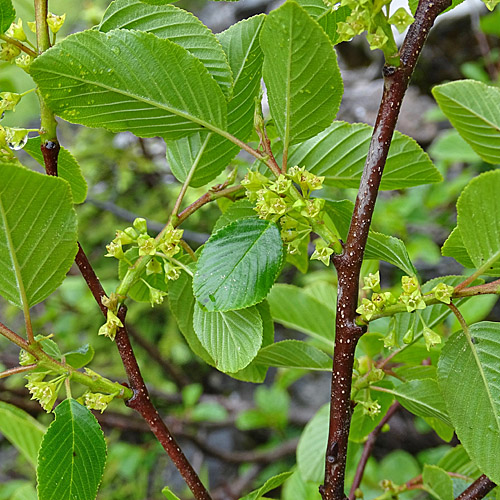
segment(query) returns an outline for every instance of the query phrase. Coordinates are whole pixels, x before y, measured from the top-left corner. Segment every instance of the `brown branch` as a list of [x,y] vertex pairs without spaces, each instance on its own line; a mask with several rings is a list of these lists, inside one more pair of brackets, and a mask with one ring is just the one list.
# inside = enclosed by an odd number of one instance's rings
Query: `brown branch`
[[456,500],[479,500],[485,497],[492,489],[496,487],[496,484],[491,481],[487,476],[481,475],[477,480],[473,482],[470,486],[459,495]]
[[[181,474],[183,478],[197,500],[210,500],[210,496],[196,473],[158,413],[151,401],[128,336],[126,328],[122,327],[118,329],[115,339],[116,344],[131,386],[134,392],[134,396],[126,402],[127,406],[137,411],[144,419]],[[117,315],[125,326],[126,306],[121,306]]]
[[34,58],[37,56],[36,52],[35,52],[21,42],[8,36],[4,34],[0,35],[0,39],[1,39],[7,42],[7,43],[15,46],[30,56]]
[[15,374],[23,373],[35,369],[39,365],[35,364],[31,364],[31,365],[22,366],[18,366],[5,370],[2,372],[0,372],[0,378],[5,378]]
[[396,400],[388,410],[386,414],[376,427],[369,435],[364,445],[361,457],[357,467],[354,479],[349,494],[349,500],[354,500],[356,491],[359,487],[361,483],[367,462],[373,450],[376,440],[382,429],[396,412],[400,407],[400,405]]
[[356,323],[356,310],[358,299],[358,286],[361,266],[369,230],[384,167],[404,95],[418,58],[428,34],[437,16],[451,4],[451,0],[421,0],[415,14],[415,21],[410,27],[400,52],[400,67],[384,66],[384,90],[365,166],[361,180],[349,231],[343,253],[333,259],[338,275],[338,292],[335,343],[332,376],[331,395],[330,425],[325,464],[325,480],[320,490],[323,500],[345,500],[344,484],[348,439],[352,411],[350,397],[354,356],[356,345],[362,333],[362,329]]

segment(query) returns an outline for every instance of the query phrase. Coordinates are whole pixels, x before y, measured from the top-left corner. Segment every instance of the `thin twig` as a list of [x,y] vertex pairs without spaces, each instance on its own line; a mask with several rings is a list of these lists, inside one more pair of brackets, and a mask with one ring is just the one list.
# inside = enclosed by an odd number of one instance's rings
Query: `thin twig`
[[394,401],[392,405],[389,408],[386,414],[375,428],[369,435],[364,445],[361,457],[358,463],[354,479],[349,494],[349,500],[354,500],[356,491],[360,485],[364,474],[365,468],[378,436],[383,428],[400,407],[399,401]]
[[496,487],[496,484],[489,479],[486,475],[481,475],[477,480],[473,482],[470,486],[459,495],[456,500],[479,500],[485,497],[492,489]]
[[0,39],[1,39],[7,42],[7,43],[15,46],[33,58],[37,56],[36,52],[35,52],[31,49],[23,44],[23,43],[4,34],[0,35]]
[[33,370],[33,369],[37,368],[38,364],[32,364],[30,365],[23,366],[19,366],[9,369],[5,370],[2,372],[0,372],[0,378],[4,378],[17,374],[22,373]]
[[384,90],[367,157],[343,254],[334,257],[333,261],[338,273],[338,294],[334,356],[332,373],[330,423],[325,465],[325,480],[320,490],[323,500],[345,500],[344,483],[349,430],[352,410],[350,399],[355,348],[358,341],[363,332],[356,322],[356,310],[358,299],[360,271],[370,226],[384,167],[404,95],[418,58],[428,34],[437,16],[451,4],[451,0],[421,0],[415,14],[415,21],[410,27],[400,52],[400,67],[384,66]]
[[18,346],[23,349],[27,349],[29,346],[28,342],[23,338],[11,330],[6,326],[2,323],[0,323],[0,334],[2,335],[12,342]]

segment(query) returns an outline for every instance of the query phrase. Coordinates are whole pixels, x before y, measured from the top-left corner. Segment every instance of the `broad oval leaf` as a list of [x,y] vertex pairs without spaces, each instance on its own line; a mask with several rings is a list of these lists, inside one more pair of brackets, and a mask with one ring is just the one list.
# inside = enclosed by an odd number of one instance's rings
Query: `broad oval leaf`
[[39,500],[90,500],[95,498],[103,473],[106,460],[106,445],[103,433],[97,421],[90,411],[73,399],[67,399],[58,405],[54,411],[56,418],[49,427],[43,439],[38,458],[37,478],[38,482],[38,494]]
[[[68,182],[70,186],[74,203],[79,204],[85,201],[87,194],[87,183],[81,172],[80,166],[72,154],[66,149],[61,147],[58,156],[57,164],[58,170],[58,176]],[[41,144],[41,136],[29,139],[23,150],[37,161],[40,165],[44,165],[43,155],[40,148]]]
[[500,367],[498,361],[500,357],[500,324],[491,322],[481,322],[470,326],[470,337],[463,332],[455,333],[442,349],[438,365],[438,382],[447,406],[448,413],[460,441],[480,470],[496,483],[500,482]]
[[16,13],[13,6],[11,0],[0,0],[0,34],[4,34],[6,30],[7,31],[11,24],[15,19],[15,15]]
[[453,500],[454,497],[453,492],[453,483],[451,478],[446,471],[437,466],[425,464],[422,477],[425,488],[430,494],[438,500]]
[[77,221],[70,189],[66,181],[55,177],[47,176],[15,165],[0,164],[0,292],[5,298],[18,307],[30,307],[40,302],[50,295],[63,281],[72,264],[77,251]]
[[465,187],[457,203],[457,225],[463,243],[472,261],[477,268],[487,271],[500,259],[500,198],[498,194],[500,190],[500,170],[486,172],[475,178]]
[[24,411],[10,404],[0,401],[0,432],[34,467],[36,467],[38,451],[46,428],[30,415]]
[[500,163],[500,89],[474,80],[459,80],[434,87],[432,92],[439,106],[455,128],[481,158],[490,163]]
[[[227,104],[227,130],[239,139],[243,141],[247,140],[253,131],[255,100],[261,88],[261,71],[263,56],[259,43],[259,35],[265,16],[259,15],[235,24],[217,36],[228,58],[234,78],[234,84],[231,98]],[[196,170],[190,182],[190,186],[197,187],[204,185],[212,180],[224,170],[239,151],[239,147],[219,135],[212,134],[204,145],[207,133],[202,132],[174,141],[167,140],[167,159],[174,175],[179,181],[184,182],[193,164],[197,161]],[[204,148],[199,159],[198,157],[202,147]]]
[[283,142],[284,150],[287,151],[289,144],[300,142],[310,138],[322,131],[332,123],[338,111],[343,91],[343,86],[335,51],[328,37],[318,23],[309,16],[304,9],[294,2],[287,2],[267,16],[260,37],[264,54],[263,77],[267,88],[270,111]]
[[168,138],[179,138],[204,129],[215,130],[224,129],[226,124],[226,102],[220,87],[212,78],[203,64],[187,50],[168,40],[163,40],[149,33],[125,30],[114,30],[106,34],[93,29],[72,35],[37,57],[30,67],[30,73],[53,111],[68,121],[92,127],[103,127],[115,132],[128,131],[142,137],[162,136]]
[[194,329],[200,342],[215,362],[216,367],[221,371],[230,373],[237,372],[247,366],[256,356],[262,343],[263,331],[262,319],[256,307],[247,308],[235,311],[219,312],[206,311],[196,302],[194,306],[193,323]]
[[284,251],[279,229],[273,222],[257,219],[243,219],[232,223],[213,234],[204,246],[197,264],[197,268],[193,281],[193,288],[196,299],[209,311],[226,311],[244,308],[256,304],[266,297],[280,271],[284,256]]
[[332,359],[325,353],[319,349],[305,342],[294,340],[285,340],[270,345],[261,349],[258,354],[255,360],[256,363],[268,366],[294,368],[325,371],[331,371],[332,367]]
[[186,49],[201,61],[226,95],[230,95],[232,87],[232,74],[225,54],[220,44],[210,29],[203,24],[199,19],[189,12],[171,5],[150,5],[138,0],[115,0],[108,7],[98,28],[101,32],[108,32],[115,29],[127,29],[152,33],[161,39],[168,39]]
[[[317,175],[325,176],[325,184],[337,187],[358,188],[366,159],[373,130],[371,126],[364,124],[351,124],[336,120],[331,126],[314,137],[290,149],[289,164],[303,166]],[[433,164],[429,157],[413,139],[396,131],[392,140],[380,187],[383,190],[401,189],[429,183],[434,183],[442,181],[442,176]]]

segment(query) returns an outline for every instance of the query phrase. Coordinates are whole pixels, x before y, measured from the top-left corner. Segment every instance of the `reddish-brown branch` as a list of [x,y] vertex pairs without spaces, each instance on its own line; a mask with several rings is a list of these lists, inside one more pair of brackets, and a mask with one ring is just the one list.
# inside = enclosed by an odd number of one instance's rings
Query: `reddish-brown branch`
[[355,492],[361,483],[367,462],[373,450],[376,440],[382,429],[396,412],[400,407],[400,405],[396,400],[388,410],[386,414],[375,428],[369,435],[364,445],[361,457],[357,467],[354,479],[349,494],[349,500],[354,500],[355,496]]
[[343,253],[333,259],[338,275],[338,292],[335,343],[332,375],[330,424],[325,466],[325,480],[320,489],[323,500],[345,500],[344,483],[348,439],[352,409],[350,399],[354,354],[357,342],[363,332],[356,322],[356,309],[358,301],[358,286],[362,261],[372,217],[383,171],[402,102],[411,76],[427,36],[437,16],[451,4],[451,0],[421,0],[415,15],[415,21],[410,27],[400,52],[400,67],[386,66],[384,70],[384,91],[357,197],[349,231]]
[[[117,332],[115,339],[116,344],[129,380],[130,385],[134,392],[134,396],[125,404],[140,413],[181,474],[194,496],[198,500],[207,500],[211,498],[201,481],[160,416],[151,402],[148,391],[143,379],[125,327],[121,327]],[[126,306],[121,306],[118,316],[125,326]]]
[[496,484],[491,481],[487,476],[481,475],[477,480],[473,482],[470,486],[459,495],[456,500],[479,500],[485,497],[492,489],[496,487]]
[[60,150],[60,146],[58,142],[52,141],[48,141],[41,144],[41,150],[44,160],[45,168],[47,175],[56,176],[58,175],[58,155]]

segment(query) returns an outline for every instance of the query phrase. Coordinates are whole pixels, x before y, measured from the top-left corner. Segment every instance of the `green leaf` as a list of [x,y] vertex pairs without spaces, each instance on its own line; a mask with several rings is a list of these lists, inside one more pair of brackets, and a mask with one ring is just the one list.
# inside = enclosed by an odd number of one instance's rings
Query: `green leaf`
[[286,481],[283,486],[282,500],[295,500],[299,499],[304,500],[321,500],[321,496],[318,490],[318,485],[314,483],[304,481],[300,475],[299,471],[295,470],[291,476]]
[[[261,71],[263,56],[259,43],[259,35],[265,16],[259,15],[235,24],[225,31],[217,35],[228,58],[231,69],[234,76],[234,85],[231,98],[227,105],[227,130],[242,141],[247,140],[253,131],[255,100],[261,88]],[[239,151],[239,147],[218,135],[211,135],[200,157],[194,174],[189,185],[196,187],[204,185],[212,180],[224,170]],[[174,175],[179,181],[184,182],[201,149],[206,136],[206,132],[200,132],[175,141],[167,140],[167,159]]]
[[0,0],[0,35],[6,32],[15,18],[16,13],[11,0]]
[[258,216],[256,212],[252,203],[246,199],[242,199],[235,202],[218,218],[214,226],[213,231],[214,232],[225,226],[226,226],[232,222],[245,218],[257,218]]
[[312,419],[308,423],[305,427],[301,435],[297,449],[297,466],[301,476],[304,481],[313,481],[319,484],[324,478],[324,464],[328,437],[330,408],[328,404],[321,407]]
[[29,483],[18,486],[15,490],[15,492],[8,500],[38,500],[36,491],[34,485]]
[[491,271],[492,265],[500,260],[500,216],[500,199],[498,195],[500,191],[500,170],[486,172],[475,178],[465,187],[457,203],[457,224],[462,240],[471,260],[477,268]]
[[459,134],[455,129],[449,129],[440,133],[438,137],[433,142],[429,150],[430,156],[437,160],[446,162],[447,164],[460,163],[476,163],[481,161],[478,156],[471,147]]
[[[340,121],[335,121],[331,126],[314,137],[290,149],[289,164],[304,166],[310,171],[319,176],[325,176],[325,185],[331,185],[337,187],[358,188],[369,147],[373,128],[365,124],[350,124]],[[392,140],[380,188],[384,190],[402,189],[424,184],[442,182],[442,177],[428,156],[413,139],[396,131]]]
[[[437,418],[448,425],[452,425],[442,396],[436,381],[431,379],[422,379],[420,380],[412,380],[399,385],[393,389],[384,389],[385,392],[389,392],[394,395],[403,406],[409,411],[418,416]],[[372,386],[373,390],[379,390],[374,386]]]
[[500,163],[500,89],[485,84],[474,80],[461,80],[433,87],[432,92],[439,106],[449,120],[460,134],[483,160],[490,163]]
[[230,67],[221,45],[213,34],[199,19],[189,12],[171,5],[149,5],[137,0],[115,0],[108,7],[98,28],[101,32],[108,32],[115,29],[123,29],[134,30],[152,33],[161,39],[168,39],[186,49],[201,61],[226,95],[230,95],[233,81]]
[[340,22],[344,22],[351,12],[350,8],[346,6],[339,6],[335,9],[328,5],[322,0],[296,0],[299,5],[309,14],[309,16],[318,22],[330,39],[331,43],[334,45],[338,42],[339,36],[337,32],[337,24]]
[[276,284],[271,290],[268,299],[273,319],[279,323],[287,327],[307,334],[323,341],[329,346],[333,345],[334,339],[335,315],[335,303],[327,305],[297,286],[285,284]]
[[[410,259],[405,245],[403,241],[397,238],[370,230],[365,250],[364,259],[368,259],[383,260],[394,265],[402,270],[408,275],[412,276],[416,275],[416,271]],[[354,207],[354,204],[349,200],[344,200],[340,201],[327,201],[325,205],[325,210],[335,224],[340,233],[340,236],[345,239],[347,235]]]
[[459,332],[450,337],[441,352],[438,367],[438,382],[447,406],[448,412],[459,439],[472,459],[484,474],[497,484],[500,482],[500,383],[500,368],[498,362],[500,355],[500,323],[481,322],[470,326],[470,337],[463,332]]
[[184,337],[190,348],[194,353],[209,365],[214,366],[214,361],[200,342],[193,328],[193,318],[195,299],[193,294],[192,279],[186,272],[181,272],[180,277],[176,280],[169,283],[168,292],[168,300],[170,308],[177,322],[180,331]]
[[168,500],[180,500],[179,497],[172,492],[169,487],[165,487],[162,489],[162,493],[167,499]]
[[81,368],[85,366],[91,362],[94,356],[94,350],[92,346],[88,344],[84,345],[75,350],[67,352],[63,354],[66,362],[74,368],[77,369]]
[[45,427],[24,411],[10,404],[0,401],[0,433],[36,468],[38,451],[45,431]]
[[106,445],[102,431],[97,421],[90,411],[73,399],[67,399],[58,405],[54,411],[56,418],[49,427],[43,439],[38,458],[38,467],[37,472],[39,500],[87,500],[94,499],[103,474],[106,458]]
[[446,471],[453,472],[470,477],[477,477],[481,474],[476,465],[471,460],[465,449],[462,445],[457,445],[446,453],[440,460],[437,465]]
[[[80,165],[69,151],[61,147],[58,157],[58,176],[67,181],[70,186],[74,203],[79,204],[85,201],[87,194],[87,184],[81,172]],[[41,136],[29,139],[23,150],[37,161],[40,165],[44,166],[43,155],[40,148],[41,144]]]
[[292,475],[292,471],[288,472],[285,472],[278,475],[272,477],[265,482],[263,486],[240,498],[240,500],[258,500],[262,498],[265,494],[280,486],[287,479]]
[[0,293],[8,300],[18,307],[30,307],[44,300],[61,284],[72,264],[77,251],[77,222],[69,185],[62,179],[46,176],[22,167],[7,165],[0,165]]
[[430,494],[438,500],[453,500],[454,497],[453,492],[453,485],[452,480],[446,471],[437,466],[425,464],[422,477],[425,488]]
[[322,28],[295,2],[290,1],[268,14],[260,36],[260,41],[264,53],[263,76],[267,88],[270,111],[283,142],[284,151],[288,150],[289,145],[309,139],[323,130],[331,124],[338,111],[343,91],[343,86],[335,51]]
[[184,48],[169,40],[163,40],[149,33],[125,30],[114,30],[106,34],[95,30],[88,30],[70,36],[36,58],[30,67],[30,73],[53,111],[66,120],[91,127],[103,127],[115,132],[128,131],[142,137],[160,136],[172,139],[182,137],[206,128],[214,131],[224,129],[226,124],[226,105],[224,95],[203,64]]
[[[409,0],[409,4],[412,14],[415,14],[418,4],[419,0]],[[442,14],[451,10],[464,1],[465,0],[452,0],[452,3],[450,7],[449,7],[440,14]]]
[[332,367],[332,359],[325,353],[319,349],[305,342],[294,340],[285,340],[265,347],[260,350],[255,360],[256,363],[277,367],[295,368],[312,370],[331,371]]
[[234,222],[214,233],[205,244],[197,264],[197,268],[193,281],[193,288],[196,299],[209,311],[226,311],[243,308],[256,304],[265,298],[281,270],[284,252],[279,230],[273,222],[258,219],[243,219]]
[[193,327],[202,345],[213,359],[217,368],[223,372],[236,372],[246,367],[256,356],[262,343],[263,331],[262,320],[256,306],[236,311],[218,312],[204,311],[196,301],[194,306]]

